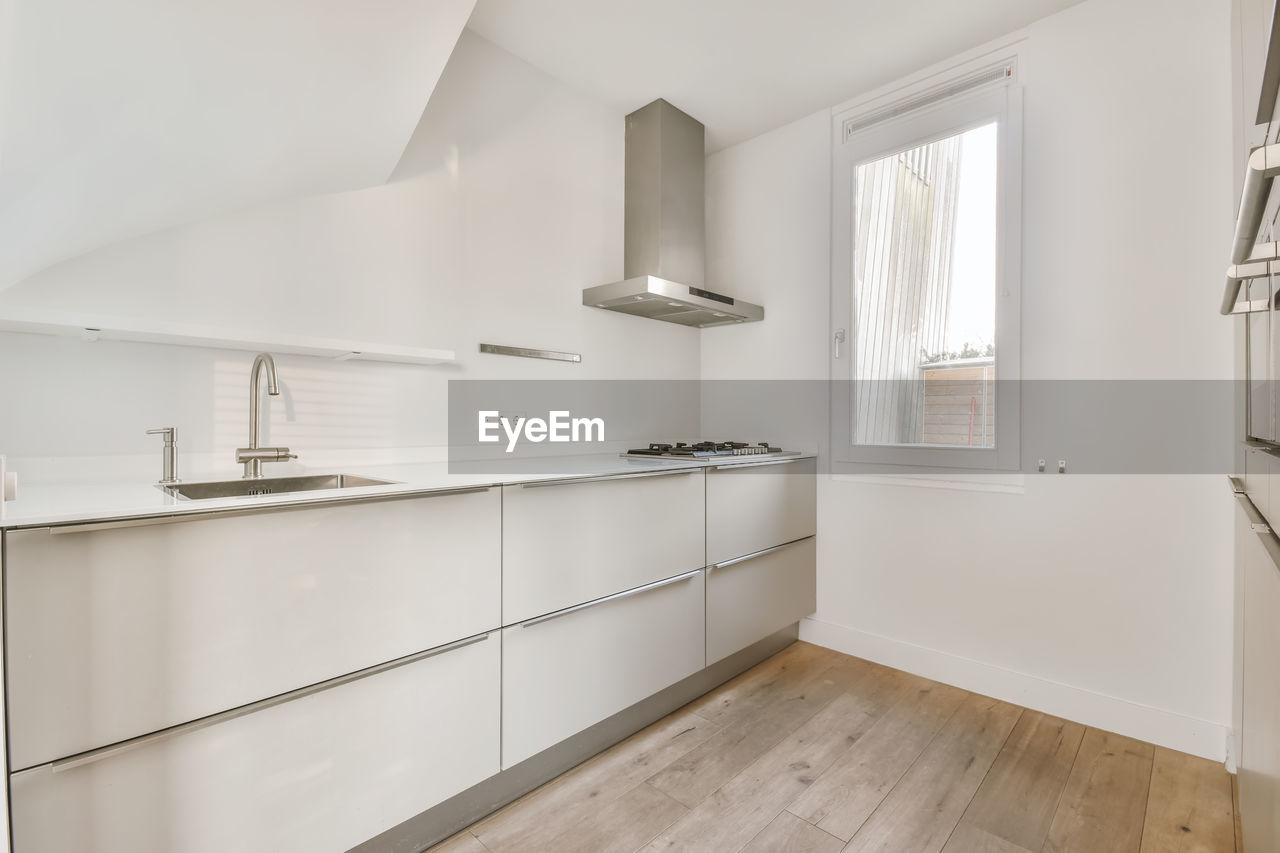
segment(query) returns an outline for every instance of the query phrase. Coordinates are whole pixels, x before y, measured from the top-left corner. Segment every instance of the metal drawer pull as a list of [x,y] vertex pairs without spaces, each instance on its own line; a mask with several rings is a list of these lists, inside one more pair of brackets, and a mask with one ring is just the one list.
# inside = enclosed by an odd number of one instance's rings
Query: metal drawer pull
[[556,479],[526,482],[520,484],[521,488],[539,488],[586,483],[601,482],[616,480],[690,474],[697,473],[701,468],[681,468],[679,469],[609,475],[603,475],[591,477],[579,477],[567,479]]
[[87,751],[51,762],[47,765],[39,765],[14,772],[19,773],[50,766],[53,772],[59,772],[94,763],[118,754],[162,740],[172,738],[245,716],[298,699],[354,682],[487,640],[492,632],[487,632],[330,679],[322,682],[151,733]]
[[503,345],[479,343],[479,351],[482,353],[531,358],[555,360],[577,363],[582,361],[582,356],[578,353]]
[[703,569],[696,569],[679,575],[581,604],[570,607],[528,620],[519,624],[523,627],[529,627],[555,619],[579,611],[677,583],[690,579],[701,573]]
[[346,497],[318,500],[282,502],[242,508],[222,509],[213,508],[178,514],[149,516],[137,516],[102,522],[68,522],[51,525],[36,525],[37,528],[46,527],[52,535],[61,535],[133,527],[138,527],[252,515],[258,515],[281,511],[326,507],[341,504],[379,502],[481,493],[489,491],[493,486],[472,487],[356,497]]
[[1270,526],[1267,520],[1257,508],[1250,498],[1244,493],[1237,493],[1236,498],[1241,502],[1241,506],[1247,517],[1252,529],[1256,532],[1270,532]]
[[774,465],[780,465],[791,464],[803,460],[798,458],[797,459],[775,460],[747,463],[726,464],[709,466],[712,470],[714,470],[760,467]]
[[1268,527],[1261,527],[1254,525],[1254,532],[1258,535],[1265,550],[1273,563],[1273,569],[1280,573],[1280,542],[1273,531]]
[[775,552],[801,542],[814,538],[814,534],[805,537],[745,555],[711,565],[708,569],[717,569],[724,568]]

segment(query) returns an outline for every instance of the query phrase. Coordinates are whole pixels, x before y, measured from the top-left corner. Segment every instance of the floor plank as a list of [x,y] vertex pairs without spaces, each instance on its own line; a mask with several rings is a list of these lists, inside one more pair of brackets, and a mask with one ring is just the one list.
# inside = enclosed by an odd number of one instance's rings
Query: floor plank
[[486,849],[475,837],[470,831],[464,831],[430,848],[426,853],[489,853]]
[[942,728],[934,739],[844,849],[849,853],[937,853],[944,846],[1017,722],[1023,709],[994,699],[970,694]]
[[[793,734],[715,791],[657,839],[648,849],[652,851],[684,851],[688,853],[738,853],[828,766],[869,730],[884,711],[885,697],[844,693],[829,703]],[[881,686],[884,691],[901,690],[899,683],[888,681]]]
[[708,720],[724,726],[754,714],[775,700],[778,693],[783,692],[798,681],[811,677],[815,670],[827,667],[848,657],[818,646],[802,642],[797,642],[688,705],[687,709]]
[[975,849],[973,839],[982,837],[966,831],[970,828],[1010,843],[1015,848],[1038,851],[1043,847],[1085,733],[1085,726],[1026,710],[986,776],[961,820],[960,827],[966,830],[955,835],[944,849],[948,853]]
[[921,680],[914,690],[884,715],[864,738],[843,756],[788,808],[790,812],[831,834],[849,841],[969,694],[962,690],[935,682]]
[[889,853],[1017,853],[1239,853],[1234,778],[1208,762],[1022,709],[807,644],[797,644],[435,847],[431,853],[581,853],[685,850],[700,853],[834,853],[844,842],[826,827],[853,834],[845,850]]
[[647,784],[641,784],[573,825],[567,826],[561,834],[545,844],[523,844],[518,848],[525,853],[633,853],[689,811],[684,806]]
[[1141,845],[1141,853],[1233,853],[1235,846],[1234,814],[1230,776],[1221,764],[1161,747],[1156,747]]
[[621,796],[667,765],[689,753],[719,731],[720,727],[685,709],[681,709],[534,791],[476,825],[474,833],[492,853],[513,853],[546,843],[568,826],[576,825],[598,809]]
[[689,807],[693,807],[801,726],[806,721],[845,690],[858,671],[843,664],[837,664],[807,678],[796,679],[784,689],[772,693],[772,699],[755,713],[726,726],[700,746],[649,779],[649,784]]
[[741,853],[839,853],[844,845],[843,841],[830,835],[787,812],[783,811],[743,849]]
[[1155,747],[1140,741],[1090,728],[1086,732],[1044,848],[1045,853],[1134,853],[1139,852]]
[[1039,853],[1039,848],[1030,849],[1019,845],[970,824],[959,824],[943,849],[948,853]]
[[1234,820],[1235,847],[1236,853],[1244,853],[1244,846],[1240,812],[1239,805],[1239,795],[1238,774],[1232,774],[1231,779]]

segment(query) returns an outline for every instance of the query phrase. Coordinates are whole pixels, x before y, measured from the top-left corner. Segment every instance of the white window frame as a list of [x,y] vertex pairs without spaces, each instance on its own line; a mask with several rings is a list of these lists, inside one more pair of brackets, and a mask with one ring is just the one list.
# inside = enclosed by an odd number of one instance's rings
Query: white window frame
[[[1012,57],[994,64],[989,60],[953,71],[941,82],[936,78],[901,93],[892,101],[833,113],[831,308],[831,444],[833,471],[840,473],[938,473],[966,469],[977,472],[1008,471],[1020,469],[1020,313],[1022,94],[1016,80],[1016,62]],[[854,358],[853,271],[855,267],[853,235],[854,182],[858,165],[986,124],[994,119],[999,122],[997,141],[996,375],[995,448],[945,447],[934,445],[856,445],[852,443]]]

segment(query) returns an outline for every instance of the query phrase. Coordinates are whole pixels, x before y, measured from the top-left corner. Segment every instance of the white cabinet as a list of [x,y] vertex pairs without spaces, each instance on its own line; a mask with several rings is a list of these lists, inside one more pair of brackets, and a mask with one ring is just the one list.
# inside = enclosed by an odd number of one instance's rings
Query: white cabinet
[[785,462],[771,462],[726,465],[709,469],[706,483],[706,544],[708,564],[713,564],[813,535],[816,531],[816,459],[809,458]]
[[752,556],[738,558],[709,567],[707,571],[706,640],[707,650],[706,661],[709,665],[811,614],[816,608],[815,538],[810,538],[773,548]]
[[[255,513],[215,514],[190,520],[16,531],[5,534],[8,708],[12,829],[18,853],[178,853],[345,850],[665,689],[808,614],[814,607],[814,459],[782,463],[687,469]],[[469,636],[474,642],[419,654]]]
[[507,625],[704,566],[704,475],[698,468],[608,478],[545,482],[503,487],[503,622]]
[[499,770],[500,635],[496,631],[478,642],[220,723],[151,740],[93,762],[65,767],[44,766],[13,775],[11,783],[14,846],[20,853],[260,853],[344,851],[493,774]]
[[1239,778],[1240,811],[1246,852],[1280,850],[1280,618],[1280,544],[1270,532],[1264,531],[1245,539],[1245,549],[1242,555],[1244,580],[1243,598],[1243,656]]
[[365,502],[132,527],[16,531],[7,534],[6,601],[11,769],[16,770],[185,722],[499,627],[501,494],[494,489],[407,499]]
[[503,768],[510,767],[701,669],[704,664],[704,572],[697,570],[544,618],[509,627],[503,630]]

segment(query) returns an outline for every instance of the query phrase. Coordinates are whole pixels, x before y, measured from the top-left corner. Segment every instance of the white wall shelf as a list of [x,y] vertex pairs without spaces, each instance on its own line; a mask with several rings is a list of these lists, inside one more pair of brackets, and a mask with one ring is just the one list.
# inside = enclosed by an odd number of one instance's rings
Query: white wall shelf
[[149,321],[130,318],[27,312],[14,309],[0,310],[0,331],[41,334],[79,338],[87,341],[108,340],[249,351],[266,351],[275,354],[304,355],[340,361],[360,360],[422,365],[436,365],[456,362],[455,351],[299,335],[239,330],[190,324]]

